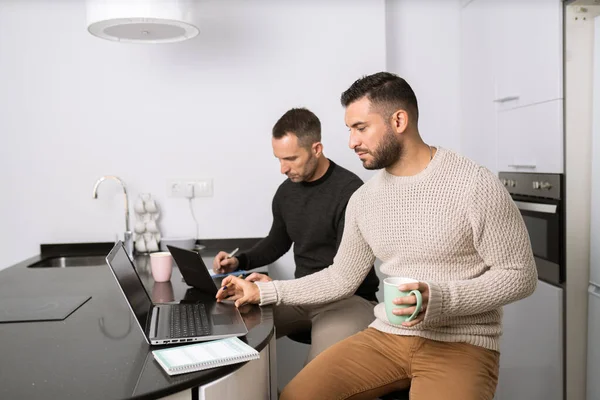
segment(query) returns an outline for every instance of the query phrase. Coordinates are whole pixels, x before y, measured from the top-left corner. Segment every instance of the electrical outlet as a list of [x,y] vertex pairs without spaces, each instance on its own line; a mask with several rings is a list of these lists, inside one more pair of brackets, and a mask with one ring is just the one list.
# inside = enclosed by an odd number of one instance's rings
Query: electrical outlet
[[196,197],[212,197],[213,195],[213,183],[212,179],[201,179],[203,180],[198,180],[194,182],[194,193]]
[[167,192],[169,197],[182,198],[207,197],[213,197],[213,186],[212,179],[192,180],[178,180],[174,179],[167,182]]
[[189,199],[194,198],[194,184],[189,182],[182,184],[184,185],[183,192],[184,197]]
[[[167,183],[167,192],[170,197],[184,198],[188,197],[190,190],[190,185],[184,181],[172,180]],[[192,194],[193,196],[193,191]]]

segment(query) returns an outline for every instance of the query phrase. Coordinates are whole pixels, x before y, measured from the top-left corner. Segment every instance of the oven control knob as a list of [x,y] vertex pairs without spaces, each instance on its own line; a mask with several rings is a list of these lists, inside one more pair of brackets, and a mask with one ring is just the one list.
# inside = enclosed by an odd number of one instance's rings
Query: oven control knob
[[508,180],[508,185],[511,187],[515,187],[516,185],[516,181],[515,181],[511,179]]
[[509,185],[508,184],[508,183],[507,179],[501,179],[502,184],[505,186]]
[[542,189],[549,190],[553,187],[552,186],[549,182],[545,182],[543,180],[540,184],[540,188]]
[[535,190],[539,190],[541,185],[539,181],[533,181],[532,184],[533,189]]

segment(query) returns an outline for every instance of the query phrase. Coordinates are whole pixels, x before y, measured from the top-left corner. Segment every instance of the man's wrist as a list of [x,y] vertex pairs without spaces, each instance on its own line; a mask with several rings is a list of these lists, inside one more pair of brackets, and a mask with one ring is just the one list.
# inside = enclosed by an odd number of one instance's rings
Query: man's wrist
[[252,303],[255,304],[259,304],[261,301],[261,295],[260,290],[256,282],[253,282],[253,286]]

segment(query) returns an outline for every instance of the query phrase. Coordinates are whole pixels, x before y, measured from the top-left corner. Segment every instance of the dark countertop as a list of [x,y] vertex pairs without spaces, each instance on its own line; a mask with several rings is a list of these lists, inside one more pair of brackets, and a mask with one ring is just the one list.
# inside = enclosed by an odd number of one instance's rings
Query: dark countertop
[[[27,268],[27,266],[41,260],[43,256],[37,256],[0,271],[0,299],[22,297],[29,298],[54,295],[88,295],[93,297],[63,321],[0,323],[0,399],[35,399],[39,398],[88,399],[158,398],[213,381],[239,368],[241,364],[170,377],[155,361],[124,300],[108,267]],[[178,269],[174,268],[171,281],[155,285],[151,278],[148,256],[137,256],[136,267],[153,301],[193,300],[197,293],[183,283]],[[242,313],[249,332],[245,339],[251,346],[261,352],[273,335],[273,318],[271,307],[248,306]],[[213,256],[210,251],[202,256]]]

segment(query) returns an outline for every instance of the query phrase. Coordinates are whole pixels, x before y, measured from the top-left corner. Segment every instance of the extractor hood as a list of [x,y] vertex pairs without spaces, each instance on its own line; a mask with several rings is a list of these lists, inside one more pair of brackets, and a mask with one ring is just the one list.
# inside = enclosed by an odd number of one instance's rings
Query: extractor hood
[[88,32],[96,36],[108,40],[131,43],[169,43],[183,41],[197,36],[199,32],[196,19],[196,13],[197,2],[193,0],[86,0]]

